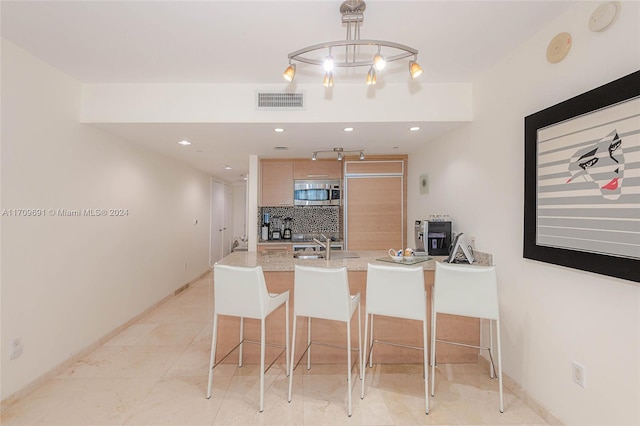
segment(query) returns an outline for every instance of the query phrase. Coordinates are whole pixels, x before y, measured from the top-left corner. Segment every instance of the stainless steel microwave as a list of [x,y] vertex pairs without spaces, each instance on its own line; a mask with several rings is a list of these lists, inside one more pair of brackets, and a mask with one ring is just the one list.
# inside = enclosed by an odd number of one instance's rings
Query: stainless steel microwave
[[328,206],[335,205],[339,206],[341,203],[341,184],[340,180],[294,180],[294,205],[309,206]]

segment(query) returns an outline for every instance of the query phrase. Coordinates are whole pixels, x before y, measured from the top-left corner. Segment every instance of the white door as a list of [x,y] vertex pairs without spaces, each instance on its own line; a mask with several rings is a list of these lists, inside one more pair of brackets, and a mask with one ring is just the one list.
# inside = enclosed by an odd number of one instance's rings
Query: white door
[[210,250],[210,267],[212,265],[223,257],[223,241],[224,229],[225,195],[225,189],[223,184],[218,182],[212,181],[211,186],[211,227]]
[[233,210],[233,188],[229,185],[224,185],[224,205],[223,224],[222,253],[223,257],[227,255],[231,252],[231,249],[233,237],[232,233],[233,227],[233,216],[232,218]]

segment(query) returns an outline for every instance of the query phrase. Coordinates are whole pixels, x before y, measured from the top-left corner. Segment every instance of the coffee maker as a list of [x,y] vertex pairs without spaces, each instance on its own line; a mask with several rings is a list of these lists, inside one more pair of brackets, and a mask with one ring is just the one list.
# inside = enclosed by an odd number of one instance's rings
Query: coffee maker
[[444,256],[448,255],[452,239],[452,226],[450,221],[440,221],[416,220],[415,223],[416,255],[433,255]]
[[288,240],[292,238],[292,226],[293,218],[289,217],[288,217],[284,219],[284,223],[283,238]]

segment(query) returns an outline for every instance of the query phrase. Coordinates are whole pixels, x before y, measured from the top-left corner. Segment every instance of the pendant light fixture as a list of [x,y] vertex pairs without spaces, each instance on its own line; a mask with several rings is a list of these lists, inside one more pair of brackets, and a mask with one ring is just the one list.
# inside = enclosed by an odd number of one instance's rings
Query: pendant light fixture
[[[316,44],[300,49],[289,54],[289,65],[283,73],[283,77],[290,82],[294,80],[296,68],[295,61],[324,67],[325,73],[323,85],[330,88],[333,84],[333,75],[336,68],[369,67],[365,80],[367,85],[375,85],[376,72],[381,72],[387,63],[407,58],[412,58],[409,63],[409,73],[412,79],[422,74],[422,68],[417,62],[418,50],[399,43],[380,40],[360,38],[360,27],[364,20],[365,0],[344,0],[340,7],[343,22],[347,27],[346,39]],[[336,57],[331,51],[339,53]]]

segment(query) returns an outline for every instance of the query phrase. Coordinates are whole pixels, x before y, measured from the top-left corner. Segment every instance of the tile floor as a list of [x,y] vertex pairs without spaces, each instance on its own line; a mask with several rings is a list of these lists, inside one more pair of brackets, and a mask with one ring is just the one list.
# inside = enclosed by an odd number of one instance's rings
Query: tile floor
[[491,380],[482,368],[474,364],[438,365],[435,398],[430,398],[430,415],[424,415],[422,365],[375,365],[366,375],[367,389],[364,400],[359,399],[360,385],[354,368],[353,415],[350,419],[346,414],[347,387],[342,365],[315,365],[308,371],[302,366],[295,371],[292,403],[287,403],[288,378],[284,374],[284,361],[280,360],[268,371],[265,381],[265,410],[259,414],[258,370],[254,364],[239,368],[233,364],[223,364],[215,369],[213,397],[205,399],[212,323],[211,282],[208,276],[150,312],[109,341],[25,397],[4,409],[0,421],[3,426],[24,425],[275,425],[403,425],[426,424],[449,425],[539,425],[548,423],[505,388],[505,413],[498,413],[498,381]]

